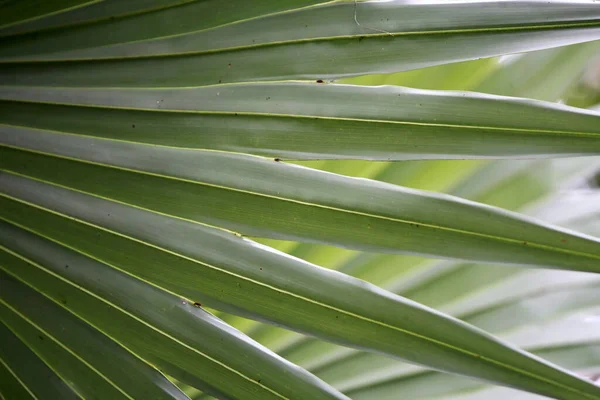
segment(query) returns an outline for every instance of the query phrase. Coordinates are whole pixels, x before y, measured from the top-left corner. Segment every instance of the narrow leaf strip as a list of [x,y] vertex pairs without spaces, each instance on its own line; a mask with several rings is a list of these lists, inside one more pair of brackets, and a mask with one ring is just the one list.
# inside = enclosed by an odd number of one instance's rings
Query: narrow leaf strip
[[0,87],[0,99],[14,101],[1,103],[0,123],[129,141],[181,147],[210,149],[266,155],[283,159],[328,159],[345,158],[379,160],[454,158],[544,157],[600,154],[600,114],[571,107],[544,102],[475,93],[421,90],[390,86],[370,87],[346,85],[327,85],[315,83],[281,82],[257,84],[222,85],[201,88],[149,90]]

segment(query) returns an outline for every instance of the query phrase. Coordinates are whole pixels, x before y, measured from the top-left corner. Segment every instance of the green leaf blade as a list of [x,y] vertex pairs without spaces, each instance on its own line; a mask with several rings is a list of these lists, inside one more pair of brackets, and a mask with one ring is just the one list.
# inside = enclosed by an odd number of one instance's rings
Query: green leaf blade
[[[429,91],[388,86],[372,87],[284,82],[259,84],[224,85],[202,88],[153,90],[0,88],[0,98],[11,101],[3,103],[0,123],[17,126],[26,126],[113,139],[181,147],[251,153],[285,159],[328,159],[343,158],[381,160],[571,156],[600,154],[600,114],[545,102],[465,92]],[[33,112],[38,117],[32,121],[30,117]]]
[[80,399],[79,395],[70,387],[33,352],[31,348],[11,332],[4,322],[0,322],[0,334],[2,338],[2,344],[0,358],[0,368],[2,375],[0,382],[0,392],[5,398],[26,399],[37,399],[45,396],[73,400]]
[[[132,399],[113,382],[95,371],[78,357],[64,348],[51,337],[20,315],[3,301],[0,307],[0,319],[14,332],[19,334],[26,345],[34,350],[47,364],[51,366],[64,381],[68,382],[80,398],[95,397],[106,395],[116,399]],[[2,283],[3,291],[3,297],[11,291],[4,278]]]

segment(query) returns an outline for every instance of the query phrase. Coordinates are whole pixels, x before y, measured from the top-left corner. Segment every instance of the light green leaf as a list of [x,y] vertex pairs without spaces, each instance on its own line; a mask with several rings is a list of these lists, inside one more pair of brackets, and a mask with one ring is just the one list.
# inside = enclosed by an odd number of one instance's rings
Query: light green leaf
[[[594,349],[600,337],[600,327],[590,322],[580,322],[573,318],[563,318],[571,311],[589,311],[591,315],[598,304],[598,282],[592,285],[572,285],[567,289],[547,289],[549,294],[540,293],[506,304],[490,307],[476,314],[460,316],[461,318],[501,337],[510,337],[513,343],[523,346],[537,354],[542,350],[562,349],[559,358],[550,351],[541,353],[545,358],[571,369],[578,370],[600,365],[600,353],[591,353],[582,358],[580,348]],[[417,396],[414,392],[405,393],[404,389],[412,391],[418,389],[409,382],[405,382],[406,376],[420,375],[418,384],[422,386],[429,376],[430,389],[439,391],[438,396],[451,390],[449,386],[435,384],[436,380],[449,382],[456,378],[398,363],[373,354],[350,352],[342,348],[335,354],[330,352],[329,360],[323,356],[319,361],[319,349],[324,351],[324,345],[312,344],[289,354],[291,360],[304,365],[354,398],[357,393],[369,394],[376,398],[388,398],[394,395]],[[571,329],[570,335],[562,335],[563,342],[556,339],[559,335],[554,335],[549,341],[540,331],[546,328],[560,329],[560,324]],[[428,397],[428,391],[421,389],[419,396]],[[510,315],[510,321],[504,324],[501,318]],[[478,382],[471,381],[468,386],[480,386]],[[556,303],[557,297],[563,300],[568,304]],[[370,392],[372,388],[377,388],[375,393]],[[535,327],[528,332],[527,327]]]
[[[494,72],[499,67],[498,58],[483,58],[481,59],[446,64],[425,68],[400,72],[391,74],[379,74],[362,76],[338,80],[337,83],[372,86],[391,85],[433,90],[472,90],[483,79]],[[575,47],[576,45],[566,47]]]
[[588,43],[574,46],[570,46],[525,54],[519,56],[514,60],[508,61],[512,64],[504,68],[500,68],[497,72],[486,77],[477,85],[476,90],[481,92],[502,95],[522,97],[551,101],[559,101],[570,86],[574,84],[594,57],[600,54],[600,40]]
[[[354,399],[364,400],[377,398],[382,400],[395,399],[402,397],[419,399],[428,398],[445,398],[456,393],[473,392],[479,393],[477,399],[487,399],[483,386],[476,381],[439,373],[423,370],[413,370],[408,366],[404,366],[404,372],[400,365],[396,365],[394,376],[391,369],[387,371],[379,371],[371,375],[361,373],[358,380],[371,381],[366,385],[356,385],[353,389],[351,379],[344,383],[340,383],[340,387],[348,386],[347,393]],[[590,365],[594,366],[600,364],[600,343],[590,344],[583,344],[552,348],[538,349],[534,354],[574,370],[582,370]],[[386,380],[386,372],[390,375]],[[348,368],[353,368],[350,364]]]

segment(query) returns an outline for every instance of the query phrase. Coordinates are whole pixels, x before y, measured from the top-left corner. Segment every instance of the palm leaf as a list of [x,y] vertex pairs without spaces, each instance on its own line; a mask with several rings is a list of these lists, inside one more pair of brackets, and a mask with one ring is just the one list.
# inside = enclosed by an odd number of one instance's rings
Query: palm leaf
[[[589,382],[464,322],[343,273],[327,270],[240,236],[250,236],[328,244],[359,250],[407,253],[474,261],[599,272],[600,240],[501,209],[458,198],[286,164],[281,159],[394,159],[532,157],[598,154],[598,113],[543,102],[463,92],[452,93],[388,87],[370,88],[328,82],[343,77],[399,71],[476,58],[587,42],[600,38],[600,9],[592,3],[546,2],[463,2],[441,3],[321,1],[243,2],[137,0],[125,3],[109,0],[102,2],[51,1],[36,10],[31,3],[0,3],[8,12],[0,22],[0,162],[2,327],[17,352],[3,355],[1,392],[35,395],[39,389],[13,355],[39,356],[37,375],[44,373],[57,389],[82,397],[139,398],[145,390],[176,398],[183,394],[159,372],[220,398],[346,398],[343,394],[233,329],[200,308],[205,306],[279,325],[337,343],[384,354],[439,370],[563,399],[600,398],[600,389]],[[505,328],[491,324],[522,301],[484,309],[445,310],[492,331]],[[595,302],[595,298],[568,288],[569,301],[553,312],[569,312]],[[430,167],[399,168],[397,173],[406,177]],[[476,161],[461,170],[466,177],[481,164]],[[514,342],[541,352],[524,339],[507,337]],[[382,255],[402,258],[418,266],[420,257]],[[117,370],[108,367],[116,358],[125,360]],[[296,337],[288,344],[288,352],[304,339]],[[542,296],[531,300],[548,304],[554,300]],[[493,64],[480,63],[482,77]],[[135,369],[128,380],[121,371]],[[470,268],[455,264],[457,272]]]

